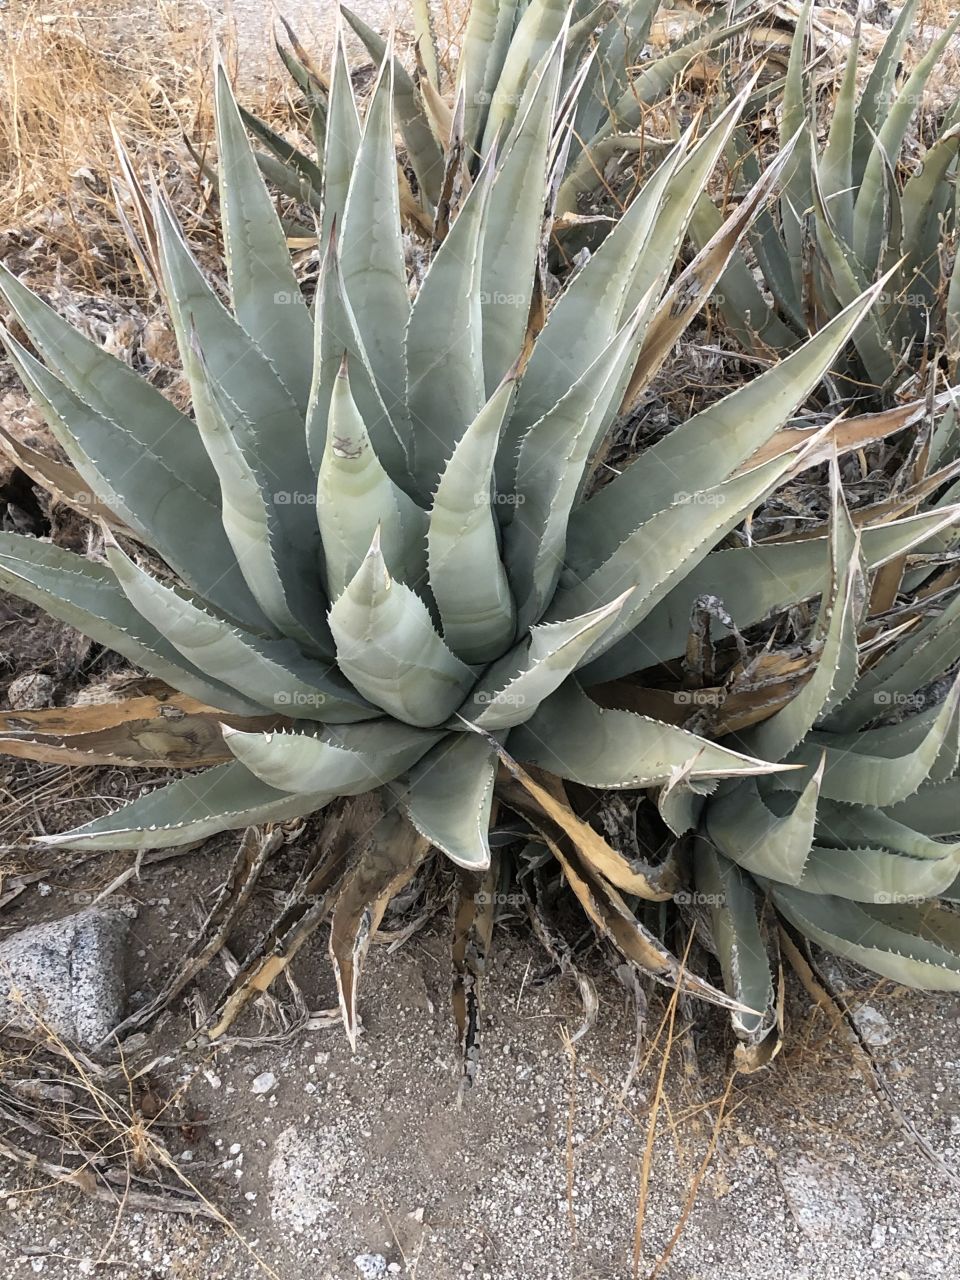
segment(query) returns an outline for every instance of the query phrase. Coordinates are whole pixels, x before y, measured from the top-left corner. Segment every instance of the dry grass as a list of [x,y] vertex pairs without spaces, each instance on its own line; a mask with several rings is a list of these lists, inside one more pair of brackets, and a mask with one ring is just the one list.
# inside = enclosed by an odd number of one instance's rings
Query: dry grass
[[154,152],[154,162],[168,149],[178,148],[182,129],[203,126],[206,111],[210,29],[202,7],[182,0],[146,0],[142,11],[125,13],[109,0],[92,0],[80,10],[62,0],[42,5],[11,0],[0,35],[0,233],[29,236],[31,232],[42,233],[69,273],[91,286],[102,280],[124,249],[112,208],[108,177],[114,170],[108,120],[113,117],[123,133]]

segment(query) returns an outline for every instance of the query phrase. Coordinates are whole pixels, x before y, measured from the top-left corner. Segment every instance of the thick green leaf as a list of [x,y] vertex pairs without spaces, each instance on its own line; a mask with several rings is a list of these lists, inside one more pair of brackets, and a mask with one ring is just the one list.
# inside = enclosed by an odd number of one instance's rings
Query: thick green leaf
[[[420,95],[413,81],[400,62],[393,58],[393,90],[397,119],[419,187],[430,206],[435,205],[439,197],[444,173],[444,159],[441,149],[434,136]],[[345,5],[341,4],[340,11],[363,43],[375,64],[380,66],[388,52],[386,42]]]
[[782,766],[754,759],[708,741],[682,729],[626,711],[604,709],[593,703],[574,681],[568,679],[560,689],[541,704],[532,717],[511,732],[507,748],[516,758],[590,787],[639,789],[668,783],[675,771],[684,767],[690,780],[757,775],[779,772]]
[[190,419],[179,411],[152,384],[119,359],[82,334],[18,280],[0,262],[0,291],[45,361],[72,392],[98,414],[120,427],[120,423],[184,485],[214,504],[219,504],[219,487],[216,474]]
[[341,221],[345,210],[350,182],[355,169],[361,138],[361,131],[344,44],[342,31],[338,28],[333,52],[323,160],[323,213],[321,225],[320,244],[325,246]]
[[884,809],[885,814],[892,819],[930,837],[960,837],[960,778],[955,777],[940,784],[923,786],[907,799]]
[[859,542],[840,491],[838,471],[834,468],[834,511],[828,586],[823,593],[820,612],[811,647],[819,650],[816,667],[811,677],[788,704],[772,716],[750,729],[737,735],[738,744],[751,753],[772,760],[784,759],[823,716],[850,694],[858,676],[858,653],[857,638],[864,593],[864,586]]
[[403,336],[410,316],[396,164],[392,102],[393,59],[382,65],[367,114],[347,197],[340,241],[340,263],[345,292],[356,320],[357,328],[383,399],[390,408],[403,406],[405,391]]
[[853,233],[853,248],[860,262],[871,271],[878,264],[882,245],[885,237],[883,192],[887,165],[896,163],[910,122],[922,97],[925,86],[934,67],[960,25],[958,15],[942,34],[934,41],[906,80],[889,109],[878,131],[859,185],[854,210]]
[[363,418],[366,430],[382,463],[396,483],[409,484],[407,451],[397,431],[394,420],[407,421],[403,390],[393,393],[388,406],[370,363],[354,312],[346,295],[335,239],[331,237],[324,254],[315,310],[313,379],[305,426],[308,454],[315,470],[319,470],[324,453],[332,393],[345,354],[349,362],[352,393]]
[[147,545],[155,549],[187,583],[223,611],[255,627],[269,629],[270,625],[249,591],[223,527],[218,493],[212,498],[193,487],[182,469],[168,469],[169,452],[157,455],[136,431],[138,421],[135,410],[128,415],[121,403],[115,407],[116,419],[107,419],[35,359],[0,326],[0,335],[14,366],[41,410],[52,432],[92,494],[113,511]]
[[309,814],[323,808],[333,797],[328,793],[290,795],[269,787],[236,762],[179,779],[121,807],[116,812],[66,832],[37,838],[39,843],[61,847],[94,850],[141,850],[174,847],[199,841],[225,830],[234,830],[261,823],[287,820]]
[[869,157],[874,148],[877,135],[886,117],[893,97],[902,54],[916,10],[917,0],[905,0],[878,55],[873,60],[865,88],[857,106],[853,150],[853,167],[852,180],[855,191],[859,189]]
[[852,243],[854,198],[853,175],[853,159],[854,137],[858,114],[856,94],[860,35],[860,23],[858,19],[853,39],[847,53],[847,64],[839,90],[832,104],[831,117],[827,140],[819,166],[820,184],[827,210],[846,244]]
[[481,336],[480,261],[494,170],[491,156],[487,159],[448,234],[433,257],[413,305],[405,341],[408,404],[413,425],[413,468],[418,497],[425,501],[433,491],[458,440],[486,401]]
[[253,426],[227,394],[221,382],[214,379],[198,346],[190,347],[188,366],[199,430],[221,480],[223,526],[253,597],[274,626],[297,641],[309,652],[329,652],[329,642],[320,587],[319,534],[315,526],[301,543],[296,537],[297,530],[281,522],[280,514],[304,497],[299,487],[289,490],[271,489],[271,475],[261,464]]
[[[480,283],[482,327],[482,356],[486,393],[490,396],[520,356],[526,332],[541,239],[549,152],[564,48],[559,41],[539,67],[539,81],[498,162],[489,200],[481,249]],[[556,2],[552,0],[532,0],[532,5]]]
[[323,791],[333,795],[353,795],[372,790],[394,778],[412,765],[438,741],[439,734],[382,719],[366,724],[328,728],[320,735],[275,732],[259,733],[245,732],[223,727],[224,741],[242,765],[267,785],[285,792],[301,794]]
[[[692,609],[702,595],[718,596],[741,630],[794,604],[818,595],[822,591],[824,570],[829,554],[827,539],[820,538],[733,548],[715,552],[699,563],[626,639],[582,672],[586,684],[613,680],[683,654],[686,646]],[[954,527],[960,517],[960,508],[935,511],[862,530],[862,551],[868,571],[931,541],[942,530]],[[717,638],[728,633],[719,623],[714,631]]]
[[193,599],[146,573],[114,545],[107,548],[107,558],[125,594],[139,614],[165,638],[189,664],[266,710],[336,723],[374,718],[377,712],[362,701],[334,668],[304,657],[290,639],[266,640],[238,629],[205,608],[201,600]]
[[519,449],[515,486],[516,517],[505,527],[504,553],[517,603],[520,629],[525,629],[542,616],[554,593],[564,559],[570,515],[583,482],[587,466],[613,401],[619,398],[625,369],[633,367],[642,335],[643,309],[642,305],[617,337],[552,409],[526,432]]
[[842,957],[856,962],[897,982],[922,990],[960,990],[960,936],[957,929],[957,916],[929,904],[914,905],[861,906],[840,898],[807,893],[781,886],[771,886],[773,901],[790,922],[811,940]]
[[752,1012],[734,1011],[731,1016],[737,1036],[750,1044],[757,1044],[775,1030],[777,1022],[774,988],[767,951],[760,929],[759,916],[760,904],[750,883],[735,864],[726,859],[705,841],[699,839],[695,844],[695,882],[698,894],[706,900],[710,922],[710,931],[724,977],[724,988],[729,995]]
[[474,672],[451,652],[436,632],[426,605],[412,590],[391,579],[387,571],[377,535],[358,572],[332,607],[329,617],[341,671],[363,696],[403,722],[424,727],[442,723],[461,704],[474,679]]
[[823,769],[819,767],[806,784],[793,808],[784,812],[772,809],[754,781],[750,780],[727,789],[707,803],[705,813],[706,829],[719,850],[745,870],[782,883],[797,884],[802,876],[813,842]]
[[457,68],[456,97],[465,101],[463,136],[468,153],[479,148],[493,94],[499,81],[512,37],[520,3],[516,0],[476,0],[470,5]]
[[[882,755],[870,751],[869,734],[846,736],[815,732],[791,757],[791,762],[808,764],[818,761],[822,751],[827,756],[821,794],[826,798],[852,804],[890,806],[912,795],[930,775],[942,750],[951,742],[955,745],[957,708],[960,701],[959,679],[931,724],[923,726],[924,732],[918,744],[901,755]],[[794,788],[793,775],[784,775],[778,785]]]
[[601,608],[568,621],[535,626],[530,630],[529,637],[491,666],[473,690],[461,713],[477,726],[488,731],[496,731],[514,726],[528,719],[545,698],[549,697],[576,668],[583,656],[613,623],[623,603],[622,597]]
[[317,516],[322,538],[328,591],[332,600],[337,598],[359,569],[378,527],[382,529],[386,558],[390,572],[410,587],[418,587],[426,571],[425,545],[426,515],[388,476],[375,452],[351,391],[347,364],[344,360],[335,382],[330,405],[330,419],[317,483]]
[[497,762],[497,753],[484,736],[464,733],[449,735],[429,751],[394,789],[409,819],[418,830],[457,865],[472,870],[484,870],[490,863],[489,827]]
[[[644,249],[657,222],[682,153],[682,142],[663,160],[594,255],[574,275],[550,309],[545,326],[538,337],[524,373],[513,414],[507,425],[497,463],[497,488],[504,494],[513,493],[519,445],[527,430],[561,400],[610,345],[623,322],[623,308],[630,280],[645,270],[649,257]],[[648,295],[651,312],[656,301],[656,290]]]
[[575,616],[628,590],[631,594],[617,621],[591,653],[591,660],[610,647],[653,609],[708,553],[712,547],[746,517],[793,471],[803,467],[802,450],[761,465],[752,470],[698,492],[675,491],[672,504],[637,526],[595,570],[557,593],[547,615],[548,621]]
[[509,46],[489,105],[481,150],[487,156],[498,137],[502,143],[510,132],[521,100],[547,53],[558,41],[571,7],[568,0],[530,0],[521,16]]
[[215,114],[219,156],[219,192],[226,264],[235,317],[270,362],[302,413],[306,413],[312,358],[312,324],[294,272],[283,229],[261,175],[246,132],[223,64],[218,61],[215,72]]
[[683,498],[697,509],[704,505],[707,491],[751,457],[785,422],[827,372],[840,349],[878,294],[879,283],[844,311],[794,353],[685,422],[648,449],[572,514],[569,531],[567,561],[572,572],[581,579],[592,573],[627,540],[639,524]]
[[515,607],[507,574],[501,560],[496,519],[491,505],[493,468],[500,433],[515,392],[515,377],[507,377],[461,437],[442,474],[430,509],[427,539],[430,585],[439,611],[445,641],[461,659],[470,664],[484,664],[501,655],[514,637],[516,626]]
[[236,714],[261,714],[262,707],[212,680],[184,660],[164,636],[135,609],[124,594],[113,572],[103,565],[56,546],[20,535],[0,532],[0,586],[19,597],[36,604],[52,616],[72,626],[173,687],[213,707]]

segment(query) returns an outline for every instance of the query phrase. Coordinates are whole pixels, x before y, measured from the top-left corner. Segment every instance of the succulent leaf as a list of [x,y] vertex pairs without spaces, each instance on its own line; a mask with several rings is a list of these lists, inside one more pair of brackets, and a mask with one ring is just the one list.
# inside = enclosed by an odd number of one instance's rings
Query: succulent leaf
[[623,595],[607,605],[576,618],[532,627],[527,639],[490,666],[472,691],[470,700],[460,712],[475,725],[489,732],[507,729],[528,719],[545,698],[549,697],[578,666],[584,655],[614,622],[624,602]]
[[137,613],[154,626],[188,663],[227,688],[236,689],[243,697],[274,713],[285,714],[296,708],[310,708],[316,717],[332,723],[344,723],[376,717],[376,710],[363,702],[334,668],[303,656],[290,639],[266,639],[238,629],[209,611],[199,600],[192,599],[148,574],[114,545],[107,548],[107,559],[122,589]]
[[418,588],[426,573],[425,543],[427,515],[391,480],[377,456],[351,391],[348,362],[344,359],[331,395],[328,429],[317,482],[317,514],[326,569],[327,591],[335,601],[360,567],[379,526],[391,573],[409,586]]
[[390,578],[377,535],[357,572],[330,610],[330,626],[336,643],[338,666],[363,697],[405,723],[427,727],[441,723],[463,702],[474,679],[474,671],[454,655],[437,633],[427,607],[413,590]]
[[728,993],[745,1008],[731,1013],[733,1026],[739,1037],[750,1046],[759,1045],[776,1030],[775,993],[766,946],[760,930],[757,896],[753,887],[737,866],[715,851],[704,840],[695,843],[695,880],[698,891],[707,898],[712,938],[724,976],[724,986]]
[[219,154],[219,189],[226,264],[234,312],[239,322],[275,369],[281,381],[288,388],[302,415],[305,410],[309,391],[313,329],[293,269],[283,229],[261,175],[222,62],[218,62],[215,71],[215,114]]
[[431,493],[457,443],[486,400],[481,336],[480,261],[494,170],[491,156],[478,176],[453,225],[431,261],[412,308],[405,341],[407,399],[414,428],[414,476],[421,499]]
[[634,789],[667,784],[676,770],[687,766],[689,779],[761,775],[779,772],[782,766],[760,761],[708,741],[682,729],[630,712],[601,708],[569,680],[550,697],[544,700],[531,717],[513,730],[508,741],[509,751],[520,761],[530,763],[582,785],[614,789]]
[[263,708],[235,691],[210,679],[182,658],[175,648],[130,604],[111,569],[65,549],[12,533],[0,533],[0,586],[42,607],[46,612],[76,628],[158,678],[209,705],[240,714],[259,714]]
[[227,746],[241,764],[263,782],[277,790],[296,794],[326,792],[331,795],[350,796],[373,790],[390,781],[412,765],[433,746],[441,735],[388,720],[379,720],[360,725],[343,725],[327,729],[320,735],[274,732],[261,733],[245,732],[224,727],[223,734]]
[[501,655],[516,635],[516,613],[511,586],[501,558],[497,522],[491,504],[494,464],[501,433],[515,394],[515,377],[508,375],[464,432],[440,477],[429,515],[427,538],[430,585],[438,607],[445,641],[465,663],[482,665]]
[[411,315],[401,228],[400,201],[394,145],[393,100],[393,58],[388,54],[380,71],[367,112],[346,199],[340,239],[340,265],[345,293],[350,303],[365,352],[376,373],[381,399],[395,412],[403,404],[405,373],[402,338]]
[[69,848],[93,850],[129,849],[134,850],[174,847],[198,841],[225,830],[235,830],[259,823],[284,821],[321,810],[333,798],[328,792],[289,794],[267,786],[236,761],[181,778],[128,803],[116,812],[57,835],[41,837],[42,842]]
[[393,788],[413,826],[435,847],[443,851],[456,865],[475,871],[486,869],[490,864],[489,828],[498,755],[485,736],[469,733],[447,735],[422,757]]
[[810,893],[779,886],[770,888],[773,901],[786,918],[807,937],[836,954],[859,963],[895,981],[923,990],[960,990],[960,939],[957,935],[956,915],[931,904],[889,906],[858,904],[840,898]]

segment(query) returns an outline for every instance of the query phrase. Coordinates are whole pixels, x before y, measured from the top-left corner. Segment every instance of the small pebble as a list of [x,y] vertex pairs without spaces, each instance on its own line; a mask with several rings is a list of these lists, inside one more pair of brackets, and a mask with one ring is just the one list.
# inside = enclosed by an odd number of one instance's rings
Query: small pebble
[[268,1071],[262,1073],[255,1078],[252,1083],[252,1092],[257,1095],[264,1095],[269,1093],[275,1088],[277,1081],[274,1073]]

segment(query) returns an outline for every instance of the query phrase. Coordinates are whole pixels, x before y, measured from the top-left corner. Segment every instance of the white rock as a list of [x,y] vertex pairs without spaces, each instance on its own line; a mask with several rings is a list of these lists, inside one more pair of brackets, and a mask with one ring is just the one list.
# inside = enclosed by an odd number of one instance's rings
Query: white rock
[[861,1035],[866,1043],[872,1047],[879,1047],[891,1043],[895,1038],[894,1030],[884,1015],[874,1007],[866,1004],[861,1006],[853,1012],[853,1019]]
[[384,1255],[367,1253],[358,1255],[354,1258],[354,1263],[363,1280],[378,1280],[387,1273],[387,1263]]
[[257,1076],[253,1081],[251,1086],[253,1094],[262,1095],[270,1093],[275,1087],[277,1083],[276,1076],[271,1071],[266,1071]]

